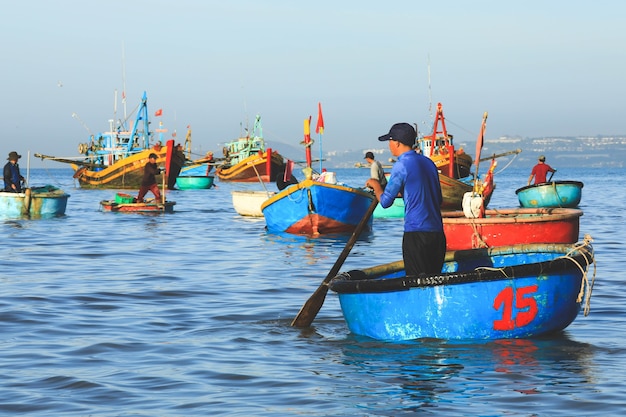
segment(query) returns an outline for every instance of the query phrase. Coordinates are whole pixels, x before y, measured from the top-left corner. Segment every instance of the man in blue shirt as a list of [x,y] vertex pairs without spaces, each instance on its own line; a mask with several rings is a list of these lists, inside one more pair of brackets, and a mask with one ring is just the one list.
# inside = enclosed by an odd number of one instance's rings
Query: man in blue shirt
[[386,208],[392,205],[394,199],[400,196],[404,199],[405,208],[404,229],[402,249],[406,275],[412,275],[437,273],[441,272],[446,248],[446,243],[440,207],[442,203],[442,195],[438,171],[433,161],[413,150],[417,134],[415,130],[409,123],[397,123],[392,126],[388,134],[379,137],[379,141],[386,141],[393,156],[397,157],[397,161],[393,166],[388,184],[384,189],[376,179],[369,179],[366,183],[367,187],[372,188],[382,207]]

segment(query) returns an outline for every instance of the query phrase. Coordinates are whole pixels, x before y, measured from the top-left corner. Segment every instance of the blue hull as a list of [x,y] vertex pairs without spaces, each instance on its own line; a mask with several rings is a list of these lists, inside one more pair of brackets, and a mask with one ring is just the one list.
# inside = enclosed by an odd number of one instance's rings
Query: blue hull
[[442,273],[438,275],[411,277],[404,276],[402,261],[363,270],[340,274],[331,281],[329,288],[338,293],[344,317],[351,332],[380,340],[396,341],[423,338],[459,339],[491,339],[535,337],[564,329],[576,318],[583,303],[583,292],[587,306],[591,292],[591,285],[586,279],[586,271],[593,260],[592,246],[545,244],[535,244],[448,252]]
[[[366,213],[374,197],[370,194],[361,190],[341,185],[329,184],[311,180],[304,180],[298,184],[288,187],[267,200],[262,204],[261,209],[266,221],[268,231],[276,233],[284,232],[293,234],[314,235],[352,232]],[[368,224],[371,229],[372,217]]]
[[22,193],[16,193],[0,192],[0,219],[42,218],[47,218],[61,216],[65,214],[65,212],[69,195],[57,188],[52,186],[46,186],[42,187],[33,187]]
[[554,181],[526,186],[516,190],[519,202],[522,207],[535,208],[574,208],[580,205],[583,183],[576,181]]
[[207,166],[209,166],[205,163],[206,164],[198,164],[186,166],[182,166],[179,176],[207,176]]

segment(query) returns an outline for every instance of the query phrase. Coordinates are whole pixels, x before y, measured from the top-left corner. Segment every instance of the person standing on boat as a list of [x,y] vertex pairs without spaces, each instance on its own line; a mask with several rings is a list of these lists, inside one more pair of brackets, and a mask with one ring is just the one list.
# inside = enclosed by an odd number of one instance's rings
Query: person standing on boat
[[369,151],[365,155],[365,159],[370,165],[370,178],[378,180],[378,181],[383,189],[387,186],[387,180],[385,176],[383,168],[381,163],[375,159],[373,152]]
[[9,152],[8,161],[5,165],[3,170],[4,186],[4,191],[10,192],[14,192],[18,193],[22,191],[22,187],[21,185],[25,178],[21,175],[19,167],[18,160],[21,156],[16,151]]
[[546,159],[544,155],[540,155],[538,159],[538,163],[534,166],[528,180],[528,185],[530,185],[533,178],[535,179],[534,184],[544,183],[548,181],[546,178],[548,172],[553,173],[557,171],[549,165],[545,163],[545,159]]
[[379,141],[386,141],[393,156],[397,157],[397,161],[392,168],[388,184],[384,189],[378,180],[370,178],[366,181],[366,186],[373,189],[377,199],[383,208],[389,208],[400,194],[404,200],[405,208],[405,216],[402,249],[406,276],[424,273],[440,273],[442,268],[446,249],[446,240],[440,208],[443,199],[437,167],[431,159],[414,151],[413,147],[417,136],[414,128],[409,123],[397,123],[392,126],[388,134],[379,137]]
[[207,164],[206,175],[209,176],[214,166],[214,159],[213,152],[210,151],[206,153],[205,158],[205,163]]
[[156,202],[160,202],[161,198],[161,194],[158,185],[156,181],[156,175],[161,174],[161,169],[159,169],[156,162],[158,156],[154,153],[149,154],[149,162],[147,162],[144,168],[144,172],[143,177],[139,191],[137,199],[137,203],[143,203],[143,199],[149,190],[154,194]]

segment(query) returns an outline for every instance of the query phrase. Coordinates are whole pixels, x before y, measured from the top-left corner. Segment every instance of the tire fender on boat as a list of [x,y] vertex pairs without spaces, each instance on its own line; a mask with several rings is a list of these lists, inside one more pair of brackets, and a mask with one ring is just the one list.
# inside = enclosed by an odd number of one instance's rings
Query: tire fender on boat
[[78,178],[82,176],[83,174],[87,169],[86,167],[82,167],[76,171],[73,176],[73,178]]

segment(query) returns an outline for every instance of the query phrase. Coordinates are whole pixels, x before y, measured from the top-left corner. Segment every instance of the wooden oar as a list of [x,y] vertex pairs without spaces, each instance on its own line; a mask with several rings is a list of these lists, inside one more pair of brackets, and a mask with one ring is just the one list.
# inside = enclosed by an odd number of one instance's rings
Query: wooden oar
[[317,289],[301,308],[298,314],[291,323],[291,326],[300,327],[308,327],[312,323],[323,304],[328,290],[328,283],[336,276],[360,234],[366,225],[373,213],[378,203],[377,199],[374,198],[366,213],[355,229],[339,257],[324,280]]

